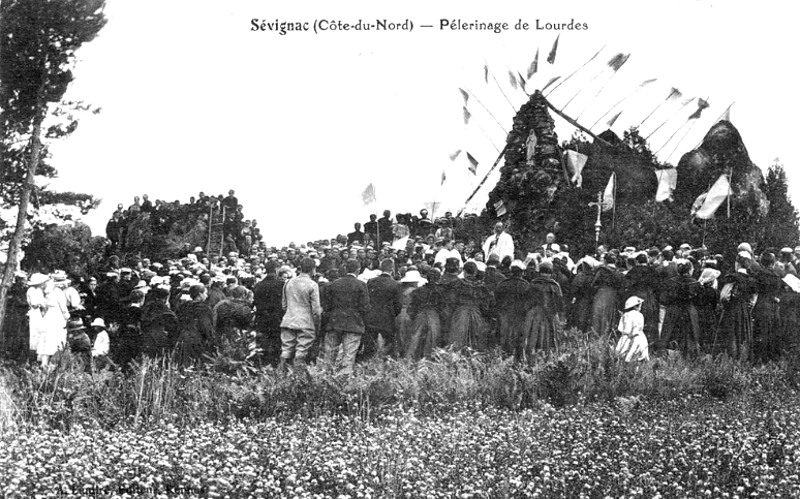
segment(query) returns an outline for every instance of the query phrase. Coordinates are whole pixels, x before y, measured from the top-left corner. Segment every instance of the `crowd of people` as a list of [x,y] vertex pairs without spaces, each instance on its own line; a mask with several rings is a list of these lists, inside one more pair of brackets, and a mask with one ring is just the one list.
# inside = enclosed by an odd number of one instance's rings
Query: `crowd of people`
[[247,252],[208,254],[199,246],[182,258],[161,262],[131,256],[124,262],[112,254],[99,274],[86,280],[63,273],[19,275],[9,297],[6,330],[14,348],[24,356],[33,351],[42,365],[65,346],[95,365],[125,366],[138,357],[174,354],[185,367],[201,361],[206,354],[255,339],[262,361],[282,368],[315,362],[351,374],[357,360],[381,354],[419,360],[441,347],[480,351],[497,347],[520,362],[559,348],[565,330],[570,328],[618,338],[617,350],[627,361],[645,361],[655,353],[676,349],[686,356],[725,353],[741,361],[774,359],[794,343],[800,318],[800,282],[797,278],[800,248],[765,249],[757,255],[747,242],[738,246],[735,261],[685,243],[657,248],[598,248],[595,254],[578,258],[551,233],[538,246],[520,249],[501,221],[483,241],[454,239],[452,214],[430,222],[424,209],[417,218],[405,214],[392,220],[388,211],[344,237],[277,248],[255,240]]
[[126,250],[127,237],[131,224],[137,219],[146,217],[152,234],[157,236],[168,234],[176,222],[188,219],[194,222],[201,219],[206,227],[217,226],[221,228],[224,253],[235,252],[249,253],[254,244],[258,244],[262,237],[256,220],[245,220],[242,206],[239,202],[234,190],[229,190],[228,195],[207,196],[203,191],[196,197],[192,196],[186,204],[176,200],[172,202],[160,200],[152,202],[147,194],[134,197],[133,203],[126,209],[123,204],[119,204],[106,225],[106,234],[111,252]]

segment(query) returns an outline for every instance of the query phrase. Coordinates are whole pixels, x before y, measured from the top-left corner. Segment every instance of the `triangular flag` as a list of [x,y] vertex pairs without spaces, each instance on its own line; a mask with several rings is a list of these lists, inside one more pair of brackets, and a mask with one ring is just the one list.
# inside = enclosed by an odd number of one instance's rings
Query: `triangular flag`
[[513,88],[516,89],[518,88],[518,83],[517,78],[511,70],[508,70],[509,80]]
[[555,63],[556,54],[558,46],[560,35],[558,35],[554,42],[554,43],[549,54],[547,58],[547,62],[551,64]]
[[469,96],[468,92],[463,89],[459,88],[459,90],[462,95],[464,101],[464,105],[468,104]]
[[715,212],[728,196],[730,192],[730,186],[728,178],[726,174],[722,174],[707,193],[701,207],[693,214],[696,218],[703,219],[707,219],[712,218]]
[[681,97],[682,93],[679,89],[672,87],[670,92],[667,97],[666,100],[668,100]]
[[609,60],[608,64],[615,72],[619,70],[626,62],[630,56],[630,54],[624,55],[626,54],[619,53]]
[[444,170],[443,169],[441,176],[441,181],[440,185],[443,185],[445,183],[446,179],[446,174]]
[[365,206],[375,202],[376,201],[375,188],[371,182],[362,193],[362,201]]
[[535,150],[537,143],[537,138],[534,127],[533,129],[532,127],[526,140],[526,161],[528,165],[532,165],[535,157]]
[[610,210],[614,207],[615,201],[615,191],[616,175],[614,171],[611,176],[603,194],[602,203],[602,211],[606,211]]
[[471,117],[471,114],[465,105],[463,108],[463,117],[464,123],[465,125],[469,124],[469,121]]
[[701,98],[698,98],[698,109],[690,116],[689,116],[688,120],[696,119],[700,117],[703,110],[709,107],[709,105],[707,101]]
[[453,153],[449,155],[449,157],[451,161],[455,161],[462,151],[460,148]]
[[539,50],[538,47],[534,58],[534,59],[530,65],[527,72],[527,78],[530,79],[538,70]]
[[477,169],[479,162],[468,152],[466,153],[470,164],[469,168],[470,172],[474,174],[475,176],[477,173]]
[[693,203],[690,212],[693,218],[696,214],[702,207],[709,192],[702,192],[696,199]]
[[526,82],[522,75],[519,73],[517,73],[519,80],[519,84],[520,88],[524,91],[526,90]]
[[677,170],[674,168],[669,168],[665,169],[654,170],[658,180],[658,187],[656,197],[656,202],[662,202],[668,200],[672,200],[672,195],[677,183]]
[[609,128],[613,126],[615,122],[619,117],[622,113],[624,111],[620,111],[610,119],[607,123],[607,125]]
[[502,216],[506,214],[507,210],[502,200],[497,201],[499,202],[494,203],[494,206],[496,213],[497,216]]
[[571,182],[576,182],[578,187],[580,187],[582,183],[582,171],[588,159],[588,156],[573,150],[566,150],[566,161],[569,171],[572,175]]

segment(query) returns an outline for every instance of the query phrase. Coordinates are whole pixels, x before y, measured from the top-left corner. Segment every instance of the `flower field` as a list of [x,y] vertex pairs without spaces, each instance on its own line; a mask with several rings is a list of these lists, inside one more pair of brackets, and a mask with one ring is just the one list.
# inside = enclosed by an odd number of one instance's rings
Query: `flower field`
[[790,352],[778,362],[756,366],[736,363],[725,357],[684,359],[672,354],[638,365],[620,361],[609,338],[574,337],[560,352],[521,366],[495,352],[478,354],[437,351],[432,359],[418,362],[378,359],[358,365],[354,377],[334,375],[316,367],[285,373],[219,356],[197,369],[182,370],[168,359],[144,360],[128,371],[87,372],[67,354],[50,370],[10,363],[0,364],[0,497],[180,497],[439,498],[800,497],[800,353]]
[[800,414],[797,397],[783,398],[756,397],[731,403],[693,396],[673,401],[644,401],[634,398],[555,409],[547,404],[537,410],[510,411],[503,409],[460,407],[435,415],[420,416],[411,410],[394,409],[371,421],[340,415],[254,422],[245,420],[180,427],[169,425],[140,430],[75,426],[69,432],[30,428],[23,431],[7,431],[0,439],[0,491],[4,497],[78,497],[82,496],[161,497],[459,497],[800,497]]

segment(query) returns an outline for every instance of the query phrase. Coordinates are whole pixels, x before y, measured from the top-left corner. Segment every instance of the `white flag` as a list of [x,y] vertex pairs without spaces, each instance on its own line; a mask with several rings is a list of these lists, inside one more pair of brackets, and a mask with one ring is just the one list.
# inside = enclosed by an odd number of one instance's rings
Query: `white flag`
[[673,191],[675,190],[677,182],[677,170],[674,168],[668,168],[666,169],[654,170],[658,180],[658,188],[655,201],[660,202],[673,199]]
[[370,205],[376,201],[376,197],[374,185],[371,182],[367,187],[362,193],[362,199],[364,206]]
[[613,209],[615,203],[616,175],[614,171],[611,176],[605,190],[603,194],[602,205],[602,211],[607,211]]
[[582,182],[582,171],[588,159],[588,156],[573,150],[566,150],[566,162],[570,172],[572,175],[572,182],[575,182],[578,187],[580,187]]
[[726,199],[730,191],[730,185],[726,174],[722,174],[707,193],[701,207],[697,211],[693,213],[693,216],[700,219],[707,219],[712,218],[714,214],[719,207]]

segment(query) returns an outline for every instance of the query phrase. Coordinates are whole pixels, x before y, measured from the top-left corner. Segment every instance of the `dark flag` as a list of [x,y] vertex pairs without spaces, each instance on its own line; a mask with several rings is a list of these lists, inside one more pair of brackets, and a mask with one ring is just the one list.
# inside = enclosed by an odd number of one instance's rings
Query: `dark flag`
[[555,63],[556,54],[558,46],[560,35],[558,35],[547,58],[547,62],[551,64]]

